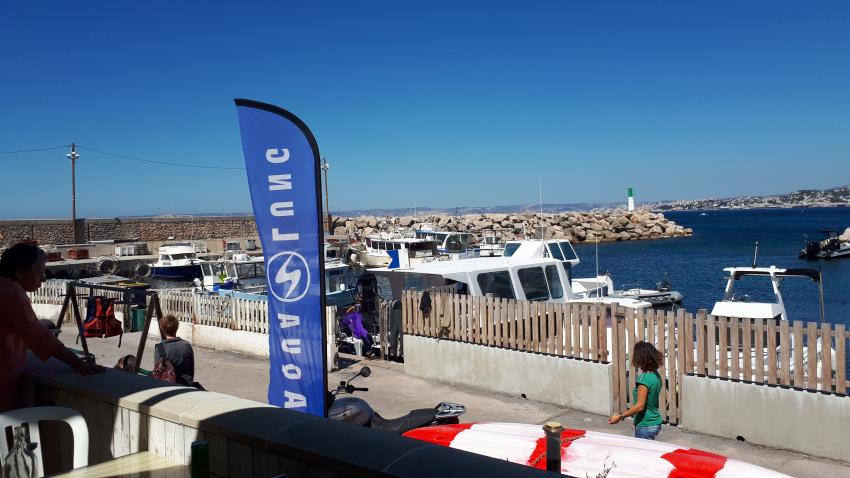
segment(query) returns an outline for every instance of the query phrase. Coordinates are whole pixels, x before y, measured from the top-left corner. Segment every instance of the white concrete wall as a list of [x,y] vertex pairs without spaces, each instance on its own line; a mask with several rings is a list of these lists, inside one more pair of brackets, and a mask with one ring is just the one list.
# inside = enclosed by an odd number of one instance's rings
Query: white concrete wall
[[[269,358],[269,335],[218,327],[194,324],[181,321],[177,336],[197,346],[223,351],[249,355],[265,358]],[[158,340],[160,336],[156,323],[152,323],[149,333],[149,337]]]
[[404,336],[405,373],[429,379],[474,387],[517,396],[524,394],[529,399],[604,415],[608,415],[612,407],[611,378],[612,369],[609,365],[479,345],[414,336]]
[[850,462],[850,397],[844,397],[692,376],[685,376],[683,382],[681,427],[688,430],[734,439],[741,435],[747,442],[828,458]]

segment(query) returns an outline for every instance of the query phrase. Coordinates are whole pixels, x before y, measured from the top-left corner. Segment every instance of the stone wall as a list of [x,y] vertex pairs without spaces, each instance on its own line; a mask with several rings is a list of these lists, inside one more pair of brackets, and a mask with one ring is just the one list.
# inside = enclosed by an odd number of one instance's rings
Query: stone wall
[[41,244],[65,244],[78,242],[119,239],[138,239],[144,241],[164,241],[172,238],[177,240],[257,237],[257,231],[253,216],[206,216],[200,217],[126,218],[96,219],[79,219],[77,237],[74,241],[70,220],[34,220],[0,221],[0,247],[7,246],[22,240],[35,239]]
[[[357,238],[383,231],[393,231],[399,227],[417,227],[423,224],[430,224],[441,230],[477,233],[485,229],[497,228],[506,240],[528,237],[539,237],[542,229],[546,238],[564,238],[576,242],[639,240],[690,236],[693,231],[665,218],[663,214],[643,211],[606,210],[602,211],[549,214],[495,214],[456,216],[443,215],[388,217],[333,217],[334,234],[351,235]],[[113,239],[136,239],[144,241],[189,240],[232,238],[252,238],[258,236],[254,216],[220,216],[78,219],[77,238],[73,240],[70,220],[30,220],[0,221],[0,248],[22,240],[35,239],[41,244],[64,244]]]
[[350,234],[358,238],[384,231],[392,231],[400,227],[418,227],[423,224],[429,224],[438,230],[469,232],[474,234],[473,242],[477,242],[480,231],[487,229],[497,229],[502,237],[508,240],[527,238],[539,238],[542,230],[544,238],[565,238],[573,242],[614,241],[683,237],[692,235],[692,230],[667,219],[663,214],[646,211],[605,210],[589,212],[574,212],[555,214],[480,214],[460,216],[437,215],[412,217],[334,217],[334,234]]

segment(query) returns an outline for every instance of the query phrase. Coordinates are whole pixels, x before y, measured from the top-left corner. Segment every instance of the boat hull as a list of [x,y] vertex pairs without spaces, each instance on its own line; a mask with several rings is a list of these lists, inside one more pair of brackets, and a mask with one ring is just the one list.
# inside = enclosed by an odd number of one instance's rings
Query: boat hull
[[[576,477],[595,476],[610,468],[606,478],[657,478],[661,477],[718,478],[791,478],[784,474],[712,453],[682,447],[668,443],[576,429],[565,429],[561,436],[561,473]],[[546,440],[541,425],[506,423],[477,423],[428,427],[408,431],[404,436],[541,469],[546,467]]]
[[153,272],[153,276],[160,278],[171,279],[188,279],[201,278],[203,277],[201,267],[198,265],[186,265],[182,266],[156,266],[152,268]]

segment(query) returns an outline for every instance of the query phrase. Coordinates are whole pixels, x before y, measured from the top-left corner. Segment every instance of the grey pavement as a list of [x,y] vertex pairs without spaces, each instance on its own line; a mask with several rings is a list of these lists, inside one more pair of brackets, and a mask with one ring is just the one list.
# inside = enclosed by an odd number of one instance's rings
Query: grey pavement
[[[345,368],[329,375],[329,383],[333,385],[352,376],[364,365],[369,365],[373,372],[369,378],[357,378],[357,385],[371,389],[356,395],[366,400],[383,417],[392,418],[405,414],[411,409],[432,407],[443,400],[465,404],[468,411],[462,418],[464,422],[487,421],[516,422],[541,424],[550,420],[558,421],[567,427],[631,436],[633,429],[629,422],[612,426],[607,424],[607,417],[573,410],[512,396],[430,381],[406,375],[401,364],[342,355],[340,362]],[[720,454],[802,478],[814,478],[850,476],[850,463],[839,462],[686,431],[665,425],[659,437],[663,441]],[[268,361],[259,358],[195,347],[196,380],[209,390],[267,403]],[[135,354],[141,333],[127,333],[119,350],[117,337],[105,339],[89,339],[88,344],[98,363],[111,367],[124,355]],[[141,367],[152,370],[154,340],[147,340]],[[72,347],[74,329],[65,327],[60,337]]]

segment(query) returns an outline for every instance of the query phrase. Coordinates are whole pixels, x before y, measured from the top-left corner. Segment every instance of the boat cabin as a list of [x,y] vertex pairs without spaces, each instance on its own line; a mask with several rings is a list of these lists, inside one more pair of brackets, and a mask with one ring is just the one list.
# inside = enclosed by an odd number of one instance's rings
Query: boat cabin
[[443,254],[448,254],[455,258],[464,258],[477,256],[470,250],[469,246],[471,234],[463,232],[437,231],[424,229],[415,230],[414,237],[430,241],[435,241],[439,252]]

